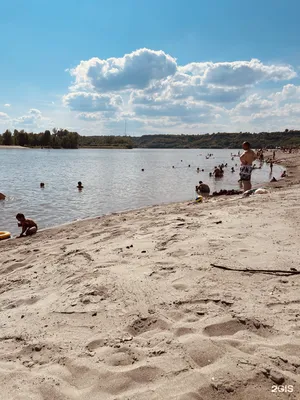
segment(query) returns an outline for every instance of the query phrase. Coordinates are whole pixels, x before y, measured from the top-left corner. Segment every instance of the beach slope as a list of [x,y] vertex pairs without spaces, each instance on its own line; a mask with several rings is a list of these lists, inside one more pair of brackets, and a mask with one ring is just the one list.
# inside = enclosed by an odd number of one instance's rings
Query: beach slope
[[[271,270],[294,271],[299,268],[300,216],[300,187],[296,186],[242,199],[234,196],[193,205],[172,204],[117,214],[44,231],[29,239],[17,239],[0,243],[1,263],[0,277],[1,299],[0,377],[1,399],[62,400],[129,400],[207,400],[300,399],[300,335],[299,312],[300,275],[267,273]],[[238,269],[268,270],[265,274],[217,269],[212,264]]]

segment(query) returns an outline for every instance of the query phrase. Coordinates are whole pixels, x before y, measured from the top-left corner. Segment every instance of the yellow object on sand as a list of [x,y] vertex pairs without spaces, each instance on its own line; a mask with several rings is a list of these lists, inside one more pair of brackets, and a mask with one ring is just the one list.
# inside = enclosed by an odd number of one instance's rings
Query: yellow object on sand
[[6,231],[0,231],[0,240],[2,240],[10,238],[11,236],[10,232]]

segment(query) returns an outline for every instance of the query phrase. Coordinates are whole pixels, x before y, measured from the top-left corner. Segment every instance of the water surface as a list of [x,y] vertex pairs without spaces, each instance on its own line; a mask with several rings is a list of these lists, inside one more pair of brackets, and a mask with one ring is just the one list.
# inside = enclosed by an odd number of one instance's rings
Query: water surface
[[[163,149],[102,150],[98,149],[63,150],[29,149],[0,149],[0,192],[7,194],[7,199],[0,202],[0,230],[8,230],[15,234],[19,231],[14,215],[21,212],[35,220],[41,229],[80,219],[157,204],[195,199],[194,186],[201,180],[210,186],[212,191],[223,189],[239,189],[239,158],[231,159],[231,153],[236,154],[239,150]],[[253,184],[269,181],[271,176],[269,166],[264,165],[262,169],[253,170]],[[229,163],[223,178],[217,180],[209,176],[209,172],[213,171],[214,166],[223,163]],[[279,177],[281,172],[280,167],[274,166],[272,176]],[[76,187],[78,181],[82,181],[84,188],[80,193]],[[40,189],[40,182],[45,182],[45,189]],[[213,157],[206,159],[207,153],[212,153]],[[230,172],[232,165],[236,170],[235,174]],[[196,168],[205,169],[198,174]]]

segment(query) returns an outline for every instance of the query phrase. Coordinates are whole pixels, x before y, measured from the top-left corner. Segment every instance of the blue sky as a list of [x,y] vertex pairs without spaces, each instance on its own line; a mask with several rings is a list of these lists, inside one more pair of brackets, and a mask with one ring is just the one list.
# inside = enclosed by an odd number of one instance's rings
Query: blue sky
[[0,0],[1,29],[0,50],[0,129],[13,128],[37,131],[56,126],[74,129],[83,134],[123,134],[125,118],[130,133],[136,135],[147,133],[198,133],[220,131],[254,131],[300,127],[300,88],[299,84],[300,48],[298,17],[300,13],[300,2],[295,0],[212,0],[208,1],[144,0],[85,1],[55,0]]

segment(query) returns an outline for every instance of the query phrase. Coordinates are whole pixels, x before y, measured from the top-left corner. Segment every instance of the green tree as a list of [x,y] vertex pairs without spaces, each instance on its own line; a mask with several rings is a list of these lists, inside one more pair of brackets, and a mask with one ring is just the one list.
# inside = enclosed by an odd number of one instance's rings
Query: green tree
[[17,129],[14,129],[13,136],[13,141],[14,145],[17,145],[15,146],[19,145],[19,133]]
[[49,130],[46,130],[43,135],[42,140],[42,145],[45,146],[50,146],[51,144],[51,134]]
[[22,130],[18,133],[18,143],[21,147],[22,146],[28,145],[28,134]]
[[12,135],[11,131],[10,130],[6,130],[3,134],[3,145],[11,145],[13,144]]

